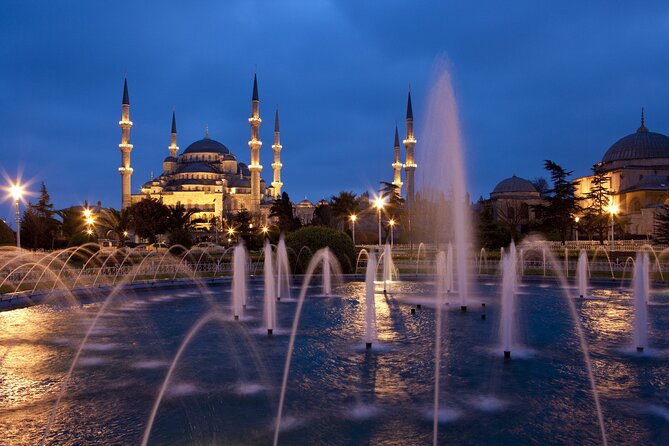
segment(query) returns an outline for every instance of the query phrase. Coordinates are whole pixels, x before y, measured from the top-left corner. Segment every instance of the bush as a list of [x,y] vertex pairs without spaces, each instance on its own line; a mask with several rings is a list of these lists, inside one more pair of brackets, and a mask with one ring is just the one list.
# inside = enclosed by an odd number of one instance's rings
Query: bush
[[[343,273],[349,273],[353,272],[355,263],[355,249],[351,238],[347,235],[331,228],[320,226],[309,226],[301,229],[286,236],[286,244],[292,251],[289,250],[293,266],[294,273],[304,273],[313,253],[324,247],[328,247],[332,252],[339,262]],[[309,251],[305,249],[300,257],[298,265],[296,257],[303,247],[307,247]]]

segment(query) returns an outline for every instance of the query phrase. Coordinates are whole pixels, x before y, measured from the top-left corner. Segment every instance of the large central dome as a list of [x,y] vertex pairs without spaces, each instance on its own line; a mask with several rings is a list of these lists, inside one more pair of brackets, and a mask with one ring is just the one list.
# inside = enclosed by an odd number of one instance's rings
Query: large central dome
[[602,160],[603,164],[617,161],[657,158],[669,158],[669,137],[662,134],[648,131],[642,122],[641,127],[634,133],[626,136],[614,143],[605,154]]
[[205,138],[192,143],[186,149],[183,153],[209,153],[230,154],[229,150],[226,146],[219,142],[215,140],[205,137]]

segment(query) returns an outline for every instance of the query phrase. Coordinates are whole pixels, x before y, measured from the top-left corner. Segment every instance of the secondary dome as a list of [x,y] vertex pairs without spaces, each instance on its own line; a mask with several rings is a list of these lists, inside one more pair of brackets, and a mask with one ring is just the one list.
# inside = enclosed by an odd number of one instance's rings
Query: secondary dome
[[529,181],[514,175],[511,177],[503,180],[497,184],[492,193],[494,194],[509,193],[523,192],[524,193],[538,193],[538,191],[534,185]]
[[645,127],[643,116],[641,126],[635,133],[625,136],[612,145],[605,154],[602,160],[603,164],[616,161],[656,158],[669,158],[669,137],[659,133],[651,132]]
[[183,153],[209,153],[230,154],[230,150],[226,146],[219,142],[215,140],[205,137],[205,138],[192,143],[186,149]]

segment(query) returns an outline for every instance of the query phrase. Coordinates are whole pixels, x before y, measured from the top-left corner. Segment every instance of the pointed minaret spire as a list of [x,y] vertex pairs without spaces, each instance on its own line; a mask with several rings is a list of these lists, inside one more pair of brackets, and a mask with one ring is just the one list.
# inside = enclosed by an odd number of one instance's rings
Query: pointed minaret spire
[[131,204],[131,177],[133,170],[130,164],[130,156],[133,146],[130,142],[130,131],[133,124],[130,120],[130,107],[127,80],[127,76],[124,80],[124,86],[122,106],[122,117],[119,123],[122,130],[122,139],[119,147],[122,154],[122,163],[118,170],[122,176],[122,209],[128,208]]
[[127,80],[127,76],[124,80],[124,89],[123,94],[122,105],[130,105],[129,98]]
[[414,138],[413,121],[413,116],[411,96],[410,87],[409,88],[406,118],[406,138],[403,142],[406,150],[406,155],[404,167],[406,176],[406,203],[408,207],[411,207],[414,199],[414,173],[417,167],[414,161],[414,150],[416,143],[416,139]]
[[401,189],[403,184],[401,180],[401,173],[403,165],[400,159],[400,146],[398,130],[397,124],[395,130],[394,151],[394,161],[392,165],[393,171],[393,184],[399,188],[398,192],[399,192],[401,196]]
[[251,175],[251,194],[250,211],[254,214],[260,214],[261,191],[260,184],[260,173],[262,169],[260,162],[260,151],[262,143],[259,137],[259,127],[262,121],[259,115],[259,100],[257,80],[257,76],[254,72],[254,78],[252,100],[252,115],[249,119],[251,130],[251,139],[248,143],[251,151],[251,158],[249,168]]
[[205,134],[204,139],[209,139],[208,123],[206,123],[205,126]]
[[642,106],[641,113],[641,125],[637,130],[637,132],[647,132],[648,130],[645,126],[645,120],[644,109]]
[[254,80],[252,97],[252,101],[259,101],[258,89],[257,80],[257,76],[254,72]]
[[282,164],[280,160],[280,155],[282,147],[280,140],[279,113],[277,105],[275,116],[274,141],[272,147],[274,154],[274,161],[271,166],[273,170],[273,180],[272,184],[273,190],[273,197],[276,199],[280,198],[281,194],[281,189],[283,185],[281,181],[281,172]]
[[175,158],[179,149],[177,145],[177,131],[176,122],[175,111],[173,111],[171,129],[171,143],[168,148],[170,152],[170,157]]

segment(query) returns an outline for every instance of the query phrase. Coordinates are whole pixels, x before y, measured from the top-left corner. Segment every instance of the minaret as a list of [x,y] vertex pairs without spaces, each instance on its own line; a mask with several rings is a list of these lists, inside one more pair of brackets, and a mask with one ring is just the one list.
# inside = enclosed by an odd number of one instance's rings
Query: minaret
[[250,211],[253,213],[259,213],[261,196],[260,185],[260,173],[262,169],[262,165],[260,165],[260,151],[262,143],[259,137],[259,127],[262,121],[259,115],[259,103],[257,81],[257,77],[254,73],[254,81],[252,99],[252,115],[249,119],[251,130],[251,139],[248,143],[251,151],[251,161],[249,167],[251,174],[251,207]]
[[169,147],[168,148],[170,152],[170,156],[174,158],[175,158],[179,149],[177,145],[177,134],[176,121],[175,112],[173,111],[172,121],[171,128],[171,143]]
[[274,141],[272,147],[274,154],[274,161],[271,166],[273,170],[273,180],[272,184],[274,192],[274,198],[277,199],[281,197],[281,189],[283,185],[281,181],[281,172],[282,164],[280,160],[280,155],[282,148],[280,141],[280,133],[278,107],[277,108],[275,116]]
[[131,177],[133,170],[130,166],[130,156],[133,146],[130,142],[130,130],[133,124],[130,120],[130,107],[127,82],[127,77],[124,82],[124,87],[122,103],[122,118],[119,124],[122,130],[122,139],[119,145],[122,155],[122,162],[119,171],[122,176],[122,209],[128,208],[131,204]]
[[401,197],[401,189],[403,184],[401,180],[401,172],[403,165],[400,160],[400,147],[398,131],[397,125],[395,129],[394,154],[394,161],[392,165],[394,173],[393,182],[391,183],[398,187],[398,192]]
[[404,166],[406,177],[406,202],[408,206],[412,206],[414,199],[414,173],[417,167],[414,161],[414,148],[417,140],[414,138],[412,105],[410,91],[409,89],[406,118],[406,138],[403,142],[406,149],[406,158]]

